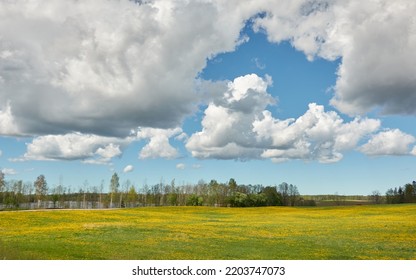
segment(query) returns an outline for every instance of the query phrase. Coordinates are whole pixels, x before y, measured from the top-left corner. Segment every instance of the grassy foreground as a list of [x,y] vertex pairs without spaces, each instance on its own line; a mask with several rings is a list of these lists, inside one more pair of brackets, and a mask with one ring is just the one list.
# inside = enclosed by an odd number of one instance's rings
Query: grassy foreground
[[307,208],[274,207],[252,208],[168,207],[109,210],[72,210],[0,212],[0,259],[200,259],[416,259],[416,205],[373,205],[362,206]]

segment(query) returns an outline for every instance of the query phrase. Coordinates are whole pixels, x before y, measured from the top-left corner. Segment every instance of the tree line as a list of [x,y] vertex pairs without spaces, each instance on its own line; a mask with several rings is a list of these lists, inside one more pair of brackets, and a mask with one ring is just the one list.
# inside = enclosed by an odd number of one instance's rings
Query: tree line
[[354,197],[338,195],[327,195],[301,196],[296,185],[284,182],[278,185],[271,186],[238,184],[232,177],[227,183],[221,183],[215,180],[207,182],[201,180],[196,184],[187,184],[177,185],[173,179],[169,184],[162,182],[152,185],[144,184],[138,188],[128,180],[121,183],[118,174],[114,173],[108,183],[108,191],[104,191],[107,186],[103,180],[100,185],[90,186],[87,180],[83,185],[76,188],[64,186],[61,181],[58,185],[49,186],[44,175],[40,175],[32,182],[24,182],[20,180],[6,180],[0,169],[0,209],[76,208],[83,209],[117,208],[130,207],[159,206],[202,206],[235,207],[282,206],[350,205],[365,202],[373,204],[386,203],[390,204],[399,203],[416,203],[416,181],[395,188],[388,189],[384,196],[378,191],[374,191],[371,195]]
[[233,178],[224,184],[214,180],[207,182],[201,180],[196,184],[189,184],[177,185],[173,179],[169,184],[162,182],[152,185],[144,184],[140,187],[136,187],[128,180],[121,184],[119,175],[115,172],[110,179],[108,191],[104,192],[104,181],[98,186],[91,186],[86,182],[76,190],[66,187],[61,183],[56,186],[49,187],[44,175],[39,175],[33,183],[19,180],[12,180],[6,181],[4,174],[0,172],[0,209],[25,209],[48,208],[75,208],[88,209],[154,206],[202,206],[235,207],[282,206],[293,206],[314,204],[302,199],[298,190],[297,186],[283,182],[277,186],[250,185],[238,184]]
[[411,182],[413,183],[408,183],[403,186],[388,189],[385,195],[386,203],[390,204],[409,203],[416,203],[416,181]]

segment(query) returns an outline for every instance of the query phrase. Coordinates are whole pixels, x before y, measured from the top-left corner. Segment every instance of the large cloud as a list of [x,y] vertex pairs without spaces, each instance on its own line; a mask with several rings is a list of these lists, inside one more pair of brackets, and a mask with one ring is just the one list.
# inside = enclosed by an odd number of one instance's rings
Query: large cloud
[[323,163],[327,163],[339,161],[343,156],[343,151],[353,150],[361,140],[377,130],[380,126],[380,121],[372,119],[363,119],[357,118],[350,122],[344,122],[340,116],[334,111],[325,112],[323,106],[312,103],[306,113],[295,120],[295,119],[282,120],[274,119],[269,111],[263,111],[263,118],[253,123],[253,130],[257,133],[259,138],[271,141],[271,145],[262,153],[262,157],[280,161],[290,159],[296,159],[317,160]]
[[338,71],[338,78],[334,88],[335,95],[331,102],[339,110],[351,115],[362,114],[375,109],[381,109],[382,113],[393,114],[416,114],[416,57],[414,53],[416,46],[416,22],[413,17],[416,12],[416,2],[405,0],[392,1],[386,0],[367,1],[351,0],[318,0],[314,1],[300,0],[279,1],[279,5],[271,5],[266,9],[267,15],[256,20],[255,28],[265,30],[270,41],[275,42],[290,40],[295,48],[302,51],[312,60],[316,55],[331,60],[341,57],[342,61]]
[[[27,152],[19,159],[78,159],[93,163],[108,163],[112,158],[121,154],[126,143],[139,139],[149,140],[139,154],[140,158],[168,157],[173,158],[180,156],[178,150],[169,143],[169,139],[182,134],[180,126],[182,119],[196,110],[201,98],[208,97],[197,92],[199,87],[209,92],[225,87],[222,82],[213,83],[200,80],[199,73],[205,68],[206,60],[220,53],[232,51],[246,39],[239,34],[246,20],[254,16],[254,28],[265,32],[271,42],[290,41],[295,48],[302,51],[311,60],[318,56],[328,60],[342,58],[331,104],[341,111],[352,115],[363,114],[378,107],[385,113],[416,114],[416,56],[412,55],[416,47],[416,23],[413,19],[416,9],[415,1],[400,0],[396,1],[378,0],[364,2],[356,0],[289,0],[227,1],[221,0],[179,1],[77,0],[59,1],[0,1],[0,135],[14,135],[37,136],[27,147]],[[356,148],[363,139],[378,130],[380,121],[358,117],[347,123],[335,112],[326,112],[323,107],[312,103],[304,115],[293,119],[281,120],[274,118],[267,107],[275,101],[266,91],[272,80],[247,74],[230,82],[221,93],[211,96],[202,124],[203,130],[194,134],[185,143],[193,156],[203,158],[270,158],[276,161],[301,158],[330,162],[340,160],[343,151]],[[369,155],[373,149],[364,146],[359,149]],[[136,139],[129,135],[140,126]]]
[[205,66],[206,59],[220,52],[232,51],[238,43],[241,29],[245,20],[255,10],[236,8],[232,16],[227,16],[229,8],[226,3],[215,5],[207,1],[100,1],[96,0],[76,1],[49,1],[30,0],[26,1],[0,1],[0,129],[0,135],[24,135],[66,134],[74,131],[109,136],[127,136],[131,130],[139,126],[169,128],[177,126],[185,116],[192,112],[199,98],[194,91],[195,78]]
[[324,163],[339,161],[343,157],[342,152],[355,149],[362,139],[377,131],[380,126],[380,121],[366,118],[356,118],[349,122],[345,122],[335,111],[325,112],[323,105],[311,104],[305,114],[296,119],[279,120],[273,117],[267,106],[272,105],[274,100],[266,91],[271,82],[270,78],[263,79],[254,74],[237,78],[228,84],[228,88],[223,97],[215,102],[210,103],[206,110],[202,123],[202,131],[193,134],[189,139],[186,146],[196,158],[237,159],[269,158],[276,162],[291,159],[317,160]]
[[233,82],[228,82],[228,87],[221,97],[209,104],[205,111],[205,115],[202,121],[203,130],[192,135],[187,142],[186,146],[191,152],[194,157],[203,158],[238,159],[246,159],[259,157],[261,151],[255,138],[255,134],[252,130],[252,124],[256,116],[260,114],[269,105],[273,104],[274,100],[271,95],[267,93],[267,88],[271,83],[270,78],[263,79],[254,74],[236,78]]

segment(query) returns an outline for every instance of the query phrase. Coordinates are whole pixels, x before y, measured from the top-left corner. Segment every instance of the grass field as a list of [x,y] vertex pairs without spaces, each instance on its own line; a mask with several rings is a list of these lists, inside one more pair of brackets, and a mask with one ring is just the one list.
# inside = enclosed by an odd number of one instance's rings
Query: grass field
[[71,210],[0,212],[0,259],[7,259],[144,259],[337,259],[416,259],[416,205],[367,205],[361,206],[299,208],[283,207],[243,208],[173,207],[157,207],[110,210]]

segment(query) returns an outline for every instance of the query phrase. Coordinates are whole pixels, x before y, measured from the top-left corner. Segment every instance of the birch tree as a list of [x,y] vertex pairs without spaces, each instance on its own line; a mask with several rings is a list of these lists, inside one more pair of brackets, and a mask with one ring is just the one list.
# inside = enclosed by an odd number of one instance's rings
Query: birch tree
[[40,208],[43,197],[47,194],[47,183],[44,175],[39,175],[35,181],[34,184],[36,197],[38,201],[38,208]]
[[116,172],[112,175],[112,176],[110,184],[110,208],[112,208],[113,204],[113,196],[118,193],[118,189],[120,185],[119,181],[119,177]]

